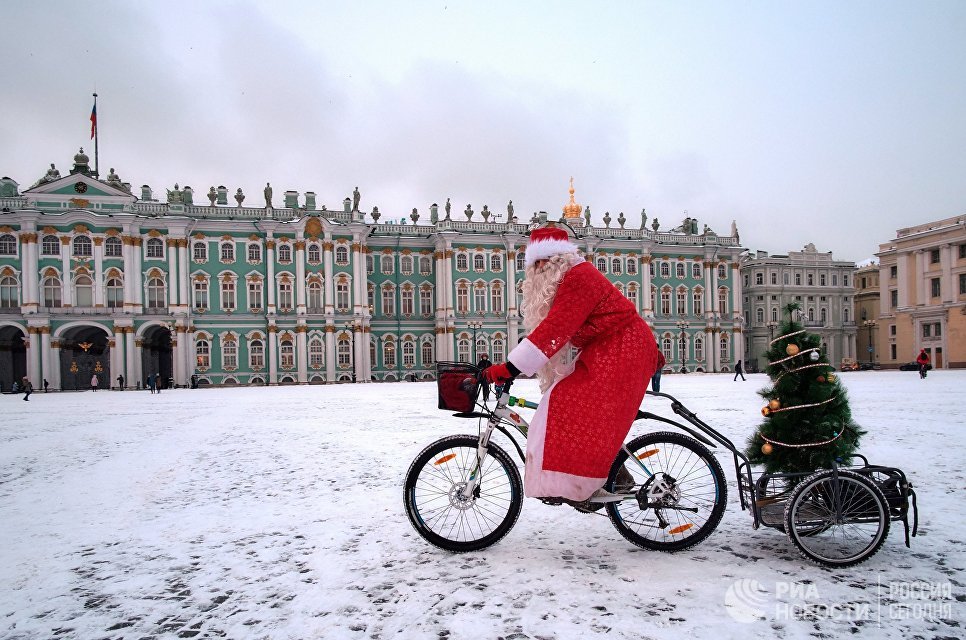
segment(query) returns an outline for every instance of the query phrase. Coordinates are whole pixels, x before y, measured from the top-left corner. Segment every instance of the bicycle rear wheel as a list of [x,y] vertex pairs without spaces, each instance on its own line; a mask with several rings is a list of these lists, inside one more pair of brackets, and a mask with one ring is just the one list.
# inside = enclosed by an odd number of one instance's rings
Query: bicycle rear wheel
[[477,466],[478,436],[458,435],[444,438],[430,445],[417,456],[408,470],[404,487],[404,501],[408,517],[416,531],[431,544],[452,552],[467,552],[482,549],[496,543],[508,533],[519,517],[523,495],[521,478],[515,463],[505,451],[491,442],[481,466],[473,496],[462,496],[461,491],[466,486]]
[[[885,541],[890,527],[890,515],[886,499],[877,485],[866,477],[848,470],[839,470],[837,480],[831,470],[823,470],[808,477],[798,485],[790,497],[785,510],[785,529],[789,538],[804,556],[819,564],[832,567],[848,567],[859,563],[876,553]],[[836,515],[836,501],[839,505],[839,516]]]
[[653,487],[659,481],[665,489],[660,498],[648,499],[647,508],[642,510],[637,499],[607,504],[607,511],[614,526],[627,540],[645,549],[672,552],[690,547],[706,539],[720,523],[727,503],[727,486],[721,466],[708,449],[691,437],[673,432],[656,432],[641,436],[626,444],[618,454],[609,474],[606,487],[610,492],[626,491],[629,484],[628,473],[634,478],[634,490]]

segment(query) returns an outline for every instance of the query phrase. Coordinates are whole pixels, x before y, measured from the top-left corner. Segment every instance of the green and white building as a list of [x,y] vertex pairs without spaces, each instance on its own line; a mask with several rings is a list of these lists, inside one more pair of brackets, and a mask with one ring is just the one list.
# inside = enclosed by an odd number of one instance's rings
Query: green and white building
[[[268,187],[264,207],[244,206],[245,195],[238,189],[231,205],[226,187],[210,188],[206,203],[195,203],[191,187],[169,189],[163,202],[154,199],[148,185],[138,195],[111,170],[107,179],[98,179],[82,150],[65,177],[54,168],[26,190],[10,177],[0,179],[0,382],[5,391],[25,375],[40,389],[45,379],[52,389],[86,389],[95,373],[102,385],[135,387],[153,373],[172,384],[254,385],[384,381],[432,378],[437,360],[475,360],[484,352],[498,362],[521,340],[520,294],[529,223],[547,219],[539,212],[528,222],[496,221],[487,207],[476,213],[469,207],[455,215],[432,204],[428,217],[413,209],[408,222],[396,212],[394,223],[381,222],[378,207],[364,213],[347,197],[336,210],[317,206],[315,193],[285,192],[283,207],[274,208]],[[627,229],[621,213],[618,227],[590,225],[590,213],[575,203],[573,187],[563,214],[584,254],[634,303],[655,332],[672,371],[729,371],[744,352],[741,280],[738,271],[740,249],[734,222],[731,235],[718,235],[689,218],[673,231],[660,231],[656,219],[650,228]]]

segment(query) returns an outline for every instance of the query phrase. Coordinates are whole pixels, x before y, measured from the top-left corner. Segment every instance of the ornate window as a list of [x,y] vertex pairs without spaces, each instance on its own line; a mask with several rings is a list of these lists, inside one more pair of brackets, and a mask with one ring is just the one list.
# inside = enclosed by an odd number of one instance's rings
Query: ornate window
[[123,282],[118,278],[108,278],[106,285],[106,306],[109,308],[119,308],[123,307]]
[[383,274],[392,274],[394,271],[394,261],[392,255],[383,254],[380,258],[380,272]]
[[771,272],[770,275],[770,284],[773,285],[777,285],[777,275],[779,275],[775,272]]
[[487,291],[485,285],[480,281],[474,288],[474,307],[475,311],[482,314],[486,312],[486,305]]
[[0,235],[0,255],[9,255],[11,256],[16,255],[17,247],[17,242],[15,237],[10,234]]
[[392,337],[390,336],[385,338],[383,345],[383,364],[385,368],[392,368],[396,366],[396,350],[395,343]]
[[666,287],[661,290],[661,313],[666,316],[671,315],[671,289]]
[[503,271],[503,264],[502,255],[499,253],[492,253],[490,257],[490,271],[495,273],[499,273]]
[[347,369],[351,367],[352,361],[351,336],[347,332],[341,333],[337,342],[337,363],[340,369]]
[[663,354],[665,358],[666,362],[671,362],[673,358],[672,349],[673,351],[673,341],[669,336],[665,336],[662,341],[661,348]]
[[11,276],[0,277],[0,308],[15,308],[20,306],[19,299],[19,285],[16,279]]
[[432,272],[432,260],[430,256],[425,255],[419,257],[419,270],[421,275],[430,275]]
[[[631,302],[634,305],[635,309],[639,309],[639,301],[638,288],[635,282],[628,285],[627,293],[627,297]],[[633,264],[629,262],[628,265]]]
[[598,271],[602,273],[606,273],[607,262],[606,258],[602,257],[598,257],[595,261],[596,267]]
[[402,363],[405,368],[413,368],[415,365],[415,354],[416,350],[415,345],[415,341],[411,338],[407,339],[404,339],[402,343]]
[[310,281],[306,287],[307,299],[307,307],[317,313],[323,309],[323,289],[321,283],[317,281]]
[[261,245],[256,243],[250,243],[247,248],[248,262],[255,264],[260,263],[262,259],[262,252]]
[[796,273],[795,276],[795,285],[800,286],[802,283],[802,277],[800,273]]
[[776,322],[778,321],[778,310],[776,307],[772,307],[771,310],[771,321]]
[[687,294],[687,290],[684,288],[679,288],[676,293],[676,314],[681,316],[686,315],[687,311],[686,308]]
[[87,236],[78,236],[73,239],[72,248],[72,255],[75,257],[91,257],[93,254],[92,246],[93,247],[91,239]]
[[[843,309],[843,321],[846,323],[850,322],[850,312],[848,307],[847,307]],[[963,275],[965,274],[961,274],[960,279],[961,277],[961,283],[963,280]]]
[[263,294],[262,280],[248,280],[248,306],[251,311],[257,311],[263,308],[262,298]]
[[207,242],[195,242],[192,246],[193,256],[193,260],[197,262],[206,262],[208,258],[207,255]]
[[220,249],[220,261],[224,263],[233,263],[235,260],[235,246],[233,242],[221,242]]
[[470,340],[465,336],[457,340],[457,358],[458,362],[468,363],[470,358]]
[[676,263],[675,272],[677,278],[682,279],[686,277],[686,270],[684,262],[680,261]]
[[492,362],[501,362],[505,361],[505,347],[506,343],[502,337],[494,337],[491,345],[492,353]]
[[723,287],[718,289],[718,312],[722,314],[726,314],[728,306],[728,289]]
[[147,308],[152,309],[160,309],[166,307],[166,289],[164,281],[160,278],[155,277],[149,279],[147,285]]
[[525,271],[525,253],[522,249],[517,251],[515,258],[515,265],[517,271]]
[[717,268],[717,276],[719,280],[723,280],[728,277],[727,268],[726,264],[720,263]]
[[104,243],[106,257],[122,257],[123,253],[123,245],[120,239],[114,236],[108,236]]
[[393,287],[387,284],[382,287],[381,292],[381,306],[383,315],[387,317],[395,316],[395,292]]
[[469,283],[465,281],[459,281],[456,286],[456,312],[464,314],[468,313],[469,309]]
[[468,271],[469,268],[468,257],[465,253],[457,253],[456,256],[456,267],[457,271],[464,272]]
[[491,287],[490,306],[491,312],[498,315],[502,315],[504,312],[504,301],[503,284],[498,281],[492,283]]
[[401,311],[403,316],[410,317],[414,314],[414,291],[411,286],[403,286],[401,293]]
[[699,287],[694,289],[693,293],[692,300],[693,311],[694,315],[699,316],[703,314],[703,301],[704,293],[702,288]]
[[279,263],[287,264],[292,262],[292,249],[291,245],[284,243],[280,243],[277,248],[277,258]]
[[324,365],[324,342],[318,337],[314,337],[309,340],[308,349],[309,367],[313,369],[321,369]]
[[614,275],[621,275],[623,271],[621,261],[621,259],[616,257],[611,260],[611,273]]
[[74,282],[75,290],[75,297],[74,304],[78,307],[91,307],[94,305],[93,300],[93,282],[89,276],[81,275],[76,277]]
[[755,284],[758,285],[763,285],[764,281],[764,274],[759,272],[755,274]]
[[693,262],[691,265],[691,270],[692,278],[698,280],[702,279],[702,264],[699,262]]
[[320,249],[318,245],[313,243],[308,246],[307,255],[308,262],[312,264],[317,264],[321,262],[321,253]]
[[704,346],[703,344],[704,340],[700,337],[696,337],[694,342],[695,360],[698,362],[704,362]]
[[198,339],[196,342],[196,367],[202,370],[207,370],[210,366],[210,343],[205,339]]
[[257,371],[264,368],[264,342],[260,339],[254,339],[250,341],[248,350],[249,352],[249,367],[252,369]]
[[280,366],[284,369],[291,369],[295,367],[294,346],[292,339],[286,337],[280,341]]
[[637,275],[637,258],[632,256],[627,260],[627,275]]
[[722,335],[719,339],[719,344],[720,360],[722,363],[730,361],[730,342],[728,336]]
[[350,306],[350,297],[349,282],[343,278],[336,283],[336,309],[339,311],[348,311]]
[[486,262],[484,253],[475,253],[473,258],[474,264],[474,270],[477,272],[481,272],[485,271],[486,267]]
[[434,363],[434,355],[433,342],[426,340],[421,343],[421,359],[422,367],[427,368],[432,367]]
[[58,237],[54,235],[45,235],[42,240],[41,251],[41,255],[46,256],[60,256],[61,243]]
[[432,315],[433,311],[432,289],[428,287],[420,288],[420,314],[425,317],[428,317]]
[[232,371],[236,369],[238,365],[237,360],[237,343],[234,337],[224,338],[222,345],[222,368],[227,371]]
[[335,254],[335,260],[337,265],[343,266],[348,265],[349,261],[349,251],[347,245],[341,244],[336,247]]
[[151,238],[147,240],[146,247],[146,254],[147,258],[164,258],[164,246],[163,241],[159,238]]
[[667,261],[661,261],[660,266],[660,276],[663,278],[670,278],[670,263]]
[[366,254],[366,269],[368,274],[374,273],[374,257],[370,254]]
[[229,279],[221,281],[221,308],[225,311],[233,311],[237,308],[236,301],[236,285],[234,280]]
[[195,280],[193,282],[193,306],[196,311],[206,311],[209,307],[209,284],[207,279]]
[[412,275],[414,268],[414,261],[412,256],[407,255],[403,255],[400,259],[400,270],[402,274],[407,275]]
[[756,323],[761,324],[765,323],[764,322],[764,309],[760,307],[756,309]]
[[373,283],[367,283],[367,304],[370,314],[375,314],[375,292]]
[[823,326],[827,324],[827,318],[828,312],[826,308],[821,308],[820,311],[820,320]]
[[280,281],[278,284],[278,307],[280,311],[291,311],[293,308],[293,290],[291,282],[285,281]]

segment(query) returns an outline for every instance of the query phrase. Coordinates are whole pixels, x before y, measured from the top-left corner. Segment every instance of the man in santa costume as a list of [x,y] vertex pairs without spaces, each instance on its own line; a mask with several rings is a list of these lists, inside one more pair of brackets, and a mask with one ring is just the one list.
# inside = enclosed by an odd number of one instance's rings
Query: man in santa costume
[[[522,374],[537,374],[544,396],[528,430],[524,494],[531,497],[554,497],[576,502],[609,495],[602,489],[611,466],[635,418],[658,360],[656,341],[632,303],[590,263],[583,259],[563,228],[551,225],[532,230],[525,254],[526,271],[522,309],[528,337],[510,352],[506,363],[493,364],[483,374],[492,383]],[[579,350],[579,355],[567,365],[565,356],[570,346]]]

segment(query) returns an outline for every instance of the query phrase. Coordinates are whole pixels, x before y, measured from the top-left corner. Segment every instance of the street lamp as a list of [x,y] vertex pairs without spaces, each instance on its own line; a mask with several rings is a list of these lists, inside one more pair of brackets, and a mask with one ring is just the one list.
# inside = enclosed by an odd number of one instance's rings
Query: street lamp
[[483,323],[478,321],[472,321],[467,323],[467,327],[473,331],[473,336],[472,340],[473,344],[472,350],[473,358],[471,364],[475,364],[477,360],[477,354],[476,339],[477,331],[483,328]]
[[676,321],[676,326],[681,330],[681,334],[679,350],[681,362],[681,373],[687,373],[686,364],[686,329],[688,329],[690,325],[689,321],[683,320]]
[[774,331],[778,326],[778,322],[774,321],[770,321],[765,324],[769,331],[769,342],[773,341]]
[[869,340],[868,349],[870,360],[870,365],[874,365],[874,343],[873,332],[878,323],[873,320],[867,320],[862,323],[868,329],[869,335]]

